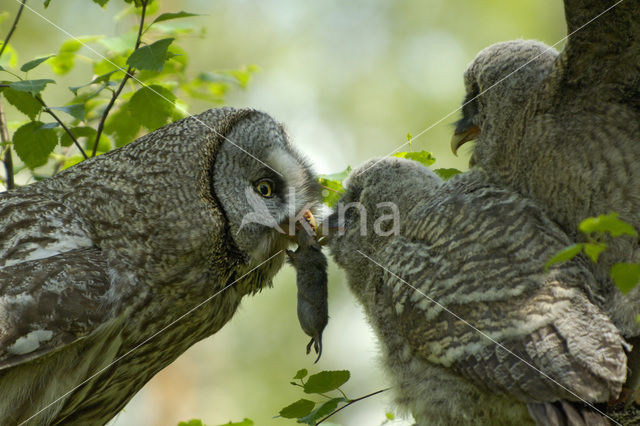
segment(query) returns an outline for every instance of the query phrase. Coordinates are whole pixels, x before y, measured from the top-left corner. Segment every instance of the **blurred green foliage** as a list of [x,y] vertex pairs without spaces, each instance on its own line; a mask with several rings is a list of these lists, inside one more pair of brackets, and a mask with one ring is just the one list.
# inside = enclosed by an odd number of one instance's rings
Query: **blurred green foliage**
[[[230,71],[200,71],[199,76],[192,79],[187,77],[188,54],[178,43],[194,30],[184,26],[181,30],[158,23],[199,16],[185,11],[160,13],[149,25],[144,23],[150,19],[148,12],[158,12],[160,1],[135,0],[118,2],[121,9],[115,20],[125,16],[134,16],[137,22],[121,35],[110,37],[101,34],[69,38],[61,43],[56,53],[27,60],[17,69],[21,50],[11,47],[12,39],[4,47],[7,57],[0,69],[8,78],[0,81],[0,93],[5,101],[26,117],[12,124],[16,129],[10,139],[2,143],[2,152],[17,153],[16,166],[7,165],[3,182],[7,182],[7,175],[16,174],[26,167],[34,178],[41,178],[71,166],[85,159],[124,145],[143,133],[143,129],[152,131],[172,121],[188,115],[188,97],[195,97],[219,104],[224,103],[224,96],[231,87],[246,88],[256,67],[252,66]],[[85,77],[68,87],[67,96],[52,96],[54,107],[44,101],[48,86],[58,82],[53,78],[30,79],[28,74],[42,64],[49,64],[49,77],[65,76],[73,70],[79,60],[88,63],[91,74]],[[89,49],[94,55],[90,57],[79,56],[82,48]],[[108,0],[94,2],[104,7]],[[34,170],[48,166],[43,172]]]
[[[568,261],[583,252],[593,263],[597,263],[600,256],[608,247],[605,241],[605,235],[607,234],[614,238],[625,236],[637,237],[638,233],[633,226],[619,218],[618,213],[609,213],[611,214],[601,215],[584,219],[579,225],[579,231],[585,235],[587,241],[570,245],[553,256],[546,264],[547,269],[554,264]],[[633,263],[617,263],[612,265],[610,272],[611,277],[620,291],[625,294],[636,286],[640,281],[640,265]]]

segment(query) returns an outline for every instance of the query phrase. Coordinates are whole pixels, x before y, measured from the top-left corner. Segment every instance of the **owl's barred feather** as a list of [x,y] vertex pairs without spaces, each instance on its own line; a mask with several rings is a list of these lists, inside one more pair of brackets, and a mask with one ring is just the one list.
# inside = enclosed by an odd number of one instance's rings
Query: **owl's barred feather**
[[[243,296],[271,285],[271,279],[283,263],[289,236],[255,222],[241,225],[243,216],[252,210],[245,192],[255,193],[255,180],[271,177],[275,196],[258,199],[279,222],[297,214],[297,205],[312,205],[318,198],[309,166],[290,144],[282,127],[266,114],[256,111],[225,108],[211,110],[166,126],[122,148],[81,163],[49,179],[0,195],[0,424],[60,424],[103,424],[113,417],[148,380],[196,342],[217,332],[234,314]],[[277,151],[281,163],[268,160]],[[180,322],[167,326],[191,310]],[[233,283],[215,298],[211,296]]]
[[399,236],[383,237],[370,230],[361,235],[360,221],[364,219],[355,211],[345,214],[344,231],[330,242],[335,261],[347,272],[350,287],[362,305],[381,342],[384,361],[390,372],[400,405],[411,411],[419,425],[446,424],[504,425],[533,423],[532,415],[556,403],[570,404],[557,412],[566,417],[575,411],[584,423],[590,418],[607,425],[605,418],[583,403],[605,402],[617,397],[626,378],[626,343],[600,305],[602,301],[587,260],[581,257],[545,270],[545,262],[559,250],[572,243],[569,237],[534,203],[509,190],[493,186],[487,174],[479,170],[461,174],[445,182],[419,164],[396,158],[367,163],[352,173],[340,203],[360,202],[366,209],[369,221],[379,201],[396,202],[401,220]]
[[[584,240],[577,227],[585,218],[614,212],[640,231],[640,87],[640,4],[636,1],[564,0],[569,40],[561,53],[539,41],[517,40],[495,44],[480,52],[465,71],[464,80],[469,102],[463,109],[463,116],[452,142],[454,150],[467,141],[477,137],[472,156],[472,163],[486,172],[495,184],[512,189],[535,202],[574,239]],[[640,324],[636,319],[640,311],[640,286],[624,296],[611,282],[608,271],[615,262],[640,262],[640,245],[637,237],[625,236],[605,239],[609,249],[602,254],[595,270],[597,281],[607,292],[605,310],[627,338],[640,337]]]

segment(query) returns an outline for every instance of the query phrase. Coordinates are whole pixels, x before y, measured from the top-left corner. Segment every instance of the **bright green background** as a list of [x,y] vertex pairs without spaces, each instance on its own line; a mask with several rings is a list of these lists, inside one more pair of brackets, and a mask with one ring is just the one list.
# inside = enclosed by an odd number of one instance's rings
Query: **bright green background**
[[[189,19],[207,29],[203,37],[190,36],[180,42],[190,56],[189,72],[236,68],[247,63],[261,67],[246,91],[233,91],[226,100],[229,105],[257,107],[284,122],[295,144],[313,161],[319,173],[336,172],[374,156],[386,155],[406,141],[406,136],[430,129],[413,141],[413,150],[429,150],[438,158],[435,167],[464,167],[468,159],[468,146],[457,160],[449,151],[449,139],[463,93],[462,74],[466,65],[480,49],[498,41],[519,38],[536,38],[553,45],[566,34],[560,0],[355,0],[349,1],[267,0],[163,1],[161,11],[174,12],[181,10],[207,15]],[[289,265],[276,277],[275,287],[245,301],[235,318],[219,334],[198,344],[150,382],[112,424],[120,426],[143,424],[171,425],[190,418],[200,418],[210,425],[249,417],[259,425],[287,425],[294,421],[271,418],[279,409],[299,398],[302,393],[287,383],[297,369],[349,369],[353,377],[344,388],[352,398],[387,386],[376,362],[376,346],[359,307],[346,288],[344,275],[332,265],[330,269],[330,323],[324,334],[324,355],[316,368],[304,353],[307,338],[297,325],[294,274]],[[122,9],[122,1],[112,0],[104,11],[90,1],[53,0],[46,11],[39,0],[27,4],[75,37],[90,34],[119,35],[134,25],[133,18],[114,23],[113,15]],[[53,53],[69,37],[27,9],[12,42],[22,61]],[[390,409],[388,394],[352,406],[334,419],[342,425],[378,425],[384,420],[384,412]],[[56,77],[58,84],[47,88],[46,97],[52,105],[69,99],[66,87],[86,82],[91,68],[81,63],[68,76]],[[49,67],[41,66],[29,74],[29,78],[51,78]],[[196,113],[215,106],[191,100],[190,111]],[[4,0],[2,8],[14,15],[19,3],[15,0]],[[7,106],[8,121],[25,119]],[[0,27],[3,38],[12,19],[5,19]],[[93,55],[83,48],[82,55]]]

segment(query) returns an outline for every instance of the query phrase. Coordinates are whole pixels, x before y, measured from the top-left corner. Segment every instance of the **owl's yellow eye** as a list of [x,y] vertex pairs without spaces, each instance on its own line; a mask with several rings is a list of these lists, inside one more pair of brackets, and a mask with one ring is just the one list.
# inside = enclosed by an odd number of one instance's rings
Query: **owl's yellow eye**
[[265,179],[264,179],[256,183],[255,186],[256,191],[262,196],[266,198],[271,198],[273,195],[273,182],[269,180]]

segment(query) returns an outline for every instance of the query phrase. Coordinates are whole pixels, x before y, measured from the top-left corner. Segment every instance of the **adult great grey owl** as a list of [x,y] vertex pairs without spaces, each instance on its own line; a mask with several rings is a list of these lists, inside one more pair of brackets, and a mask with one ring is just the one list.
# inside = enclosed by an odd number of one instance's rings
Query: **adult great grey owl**
[[[533,200],[574,239],[582,239],[577,227],[584,218],[615,212],[640,231],[640,5],[639,1],[564,0],[568,34],[567,46],[559,53],[539,41],[521,40],[498,43],[480,52],[466,70],[464,78],[467,93],[463,107],[463,117],[458,123],[451,145],[454,152],[467,141],[477,138],[472,157],[472,164],[484,170],[495,183],[508,187]],[[627,339],[640,336],[640,325],[636,319],[640,311],[640,286],[624,296],[611,282],[608,271],[615,262],[640,262],[640,245],[637,237],[621,237],[607,240],[609,248],[602,256],[595,269],[596,279],[607,293],[605,309]]]
[[[537,205],[514,192],[491,185],[485,173],[478,170],[456,176],[445,182],[418,163],[393,158],[365,164],[347,181],[347,189],[330,220],[344,228],[329,241],[334,260],[346,271],[349,285],[361,304],[381,343],[383,359],[390,372],[399,405],[410,410],[419,425],[505,425],[534,423],[550,425],[609,424],[590,404],[618,397],[626,375],[626,343],[608,316],[598,307],[588,260],[580,258],[545,269],[545,260],[571,241]],[[400,231],[395,234],[375,232],[371,224],[381,218],[377,209],[381,202],[396,204]]]
[[[120,149],[83,162],[49,179],[0,195],[0,424],[103,424],[113,417],[149,379],[193,344],[217,331],[232,317],[243,296],[266,288],[283,263],[290,237],[263,223],[281,224],[294,220],[317,201],[319,194],[308,163],[292,148],[282,127],[265,113],[247,109],[212,109],[161,128]],[[257,210],[266,214],[252,221],[242,220]]]

